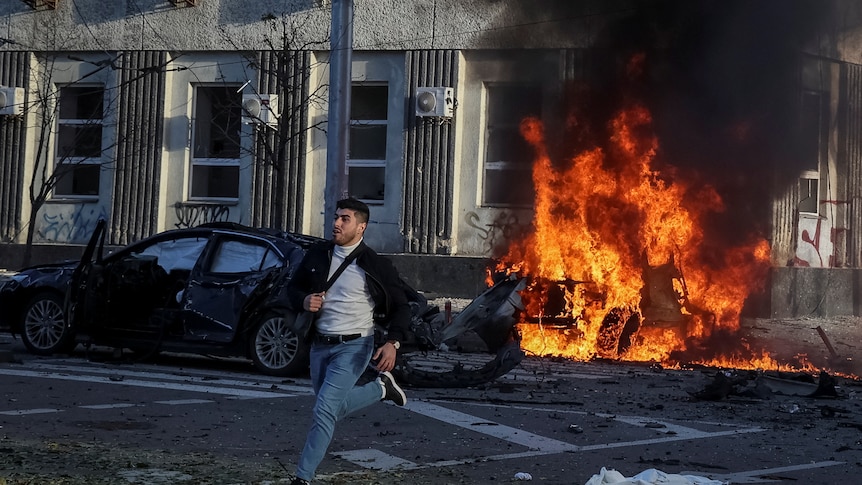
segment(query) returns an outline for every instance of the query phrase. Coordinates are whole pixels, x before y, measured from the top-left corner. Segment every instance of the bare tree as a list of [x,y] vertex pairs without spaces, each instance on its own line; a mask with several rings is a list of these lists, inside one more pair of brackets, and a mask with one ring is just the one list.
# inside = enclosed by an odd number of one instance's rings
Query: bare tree
[[[315,130],[324,131],[325,121],[308,122],[310,107],[323,107],[327,102],[328,84],[312,85],[311,74],[317,66],[313,64],[312,52],[316,49],[326,48],[329,42],[328,33],[324,38],[311,40],[305,37],[303,26],[306,22],[308,13],[294,12],[277,15],[270,13],[261,18],[266,28],[258,43],[266,48],[255,52],[245,51],[249,79],[258,79],[257,83],[248,82],[242,89],[245,94],[277,94],[280,100],[276,124],[256,123],[252,159],[275,173],[271,185],[273,211],[283,216],[302,194],[297,193],[299,183],[291,178],[299,178],[303,169],[294,162],[305,155],[297,152],[307,146],[302,142]],[[232,36],[223,30],[223,38],[238,51],[243,52],[243,48],[235,43]],[[287,229],[295,231],[298,221],[287,221]],[[290,219],[276,215],[272,219],[281,220]]]
[[[28,119],[35,120],[34,154],[28,158],[32,163],[27,187],[30,210],[26,227],[26,241],[22,265],[30,265],[38,215],[49,199],[65,195],[80,196],[98,196],[102,168],[112,166],[114,162],[110,155],[116,145],[116,136],[111,143],[104,144],[102,134],[110,121],[104,114],[112,112],[117,100],[117,87],[101,81],[100,77],[117,68],[118,55],[106,52],[88,60],[62,54],[68,46],[76,44],[79,34],[69,29],[46,25],[44,30],[50,34],[42,47],[34,50],[41,51],[35,68],[31,70],[31,91],[25,113]],[[81,76],[68,76],[63,80],[58,79],[63,60],[91,63],[90,70]]]
[[[300,34],[303,21],[302,15],[294,16],[283,13],[280,17],[270,13],[261,19],[268,24],[270,35],[263,37],[263,43],[273,54],[278,62],[269,63],[275,71],[276,91],[286,98],[300,99],[300,103],[283,103],[281,112],[279,116],[276,136],[272,139],[265,138],[261,140],[266,151],[265,161],[275,164],[276,168],[283,165],[285,157],[284,148],[295,138],[304,134],[309,130],[322,129],[325,122],[319,121],[308,126],[304,125],[297,129],[290,121],[303,117],[309,105],[322,106],[327,102],[328,85],[322,84],[306,92],[301,90],[307,86],[311,71],[316,66],[308,65],[297,69],[297,59],[317,48],[328,45],[329,37],[314,41],[304,40]],[[248,56],[249,65],[259,73],[266,73],[271,68],[260,65],[256,56]]]

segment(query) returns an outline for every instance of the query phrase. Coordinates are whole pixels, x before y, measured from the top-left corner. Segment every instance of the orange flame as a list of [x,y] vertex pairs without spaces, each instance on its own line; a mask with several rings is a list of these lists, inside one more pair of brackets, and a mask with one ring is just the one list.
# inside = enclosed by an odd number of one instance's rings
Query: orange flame
[[527,310],[520,326],[523,348],[541,355],[561,355],[582,361],[597,357],[676,364],[678,355],[689,355],[689,362],[739,367],[780,368],[766,352],[749,350],[744,341],[736,341],[729,350],[690,357],[711,339],[733,335],[739,328],[740,315],[747,296],[761,289],[769,266],[769,247],[766,239],[738,237],[743,242],[733,247],[720,247],[704,238],[708,215],[725,210],[722,199],[712,186],[696,186],[671,166],[657,168],[658,139],[651,133],[652,119],[647,108],[635,104],[619,112],[610,123],[612,134],[608,147],[587,149],[562,163],[554,164],[547,151],[542,122],[528,118],[521,123],[522,135],[536,150],[532,179],[536,188],[534,232],[511,246],[496,269],[529,275],[531,283],[522,295]]

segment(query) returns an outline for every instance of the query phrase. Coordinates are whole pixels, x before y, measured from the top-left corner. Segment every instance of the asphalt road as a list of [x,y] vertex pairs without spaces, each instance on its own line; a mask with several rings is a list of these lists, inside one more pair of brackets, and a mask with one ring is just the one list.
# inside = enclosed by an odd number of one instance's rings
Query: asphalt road
[[[341,422],[316,483],[387,484],[489,484],[515,481],[516,473],[529,473],[535,483],[584,484],[604,467],[616,469],[628,477],[648,469],[707,477],[732,483],[782,483],[827,484],[858,483],[862,462],[862,413],[859,383],[838,379],[838,398],[821,399],[772,393],[764,399],[731,394],[718,401],[699,400],[691,396],[715,382],[715,369],[677,370],[599,362],[584,363],[529,358],[515,371],[493,383],[475,389],[408,389],[409,404],[402,408],[381,402]],[[132,363],[107,353],[79,354],[61,358],[40,358],[24,353],[19,344],[3,334],[0,345],[13,359],[0,365],[0,484],[168,484],[287,483],[303,440],[313,398],[307,379],[279,379],[254,374],[247,362],[166,356],[154,363]],[[428,366],[482,363],[485,357],[464,354],[422,356]]]

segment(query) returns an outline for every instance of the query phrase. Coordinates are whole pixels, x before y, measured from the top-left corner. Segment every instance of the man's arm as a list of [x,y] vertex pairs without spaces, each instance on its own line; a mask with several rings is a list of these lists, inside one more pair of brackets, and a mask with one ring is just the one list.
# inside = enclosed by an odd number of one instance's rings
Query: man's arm
[[322,300],[317,302],[317,308],[310,308],[307,301],[310,295],[315,293],[316,277],[316,272],[315,264],[320,255],[320,249],[316,247],[312,247],[304,256],[286,287],[286,294],[289,306],[296,312],[305,311],[318,311]]
[[406,337],[411,317],[411,310],[397,270],[388,258],[377,256],[377,263],[378,277],[383,288],[387,299],[387,317],[386,325],[387,333],[386,342],[375,350],[372,360],[376,362],[375,367],[381,371],[389,371],[393,369],[396,362],[397,352],[400,344]]
[[381,257],[382,262],[381,266],[385,272],[384,284],[386,285],[386,292],[389,298],[387,334],[387,340],[394,340],[399,342],[403,342],[407,336],[411,319],[411,310],[402,281],[396,269],[392,263],[388,258]]

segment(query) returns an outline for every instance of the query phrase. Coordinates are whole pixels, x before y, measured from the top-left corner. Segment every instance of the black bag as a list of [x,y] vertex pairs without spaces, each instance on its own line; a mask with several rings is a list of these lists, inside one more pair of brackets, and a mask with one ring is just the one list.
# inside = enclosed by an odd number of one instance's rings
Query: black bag
[[310,333],[316,314],[316,312],[302,311],[295,315],[291,329],[302,341],[309,341]]
[[[313,324],[317,316],[318,312],[301,311],[294,317],[292,328],[293,332],[304,341],[308,341],[311,336]],[[358,247],[353,250],[344,260],[329,279],[327,281],[322,291],[325,292],[331,287],[334,282],[346,268],[350,264],[356,259],[365,247],[365,243],[360,243]]]

